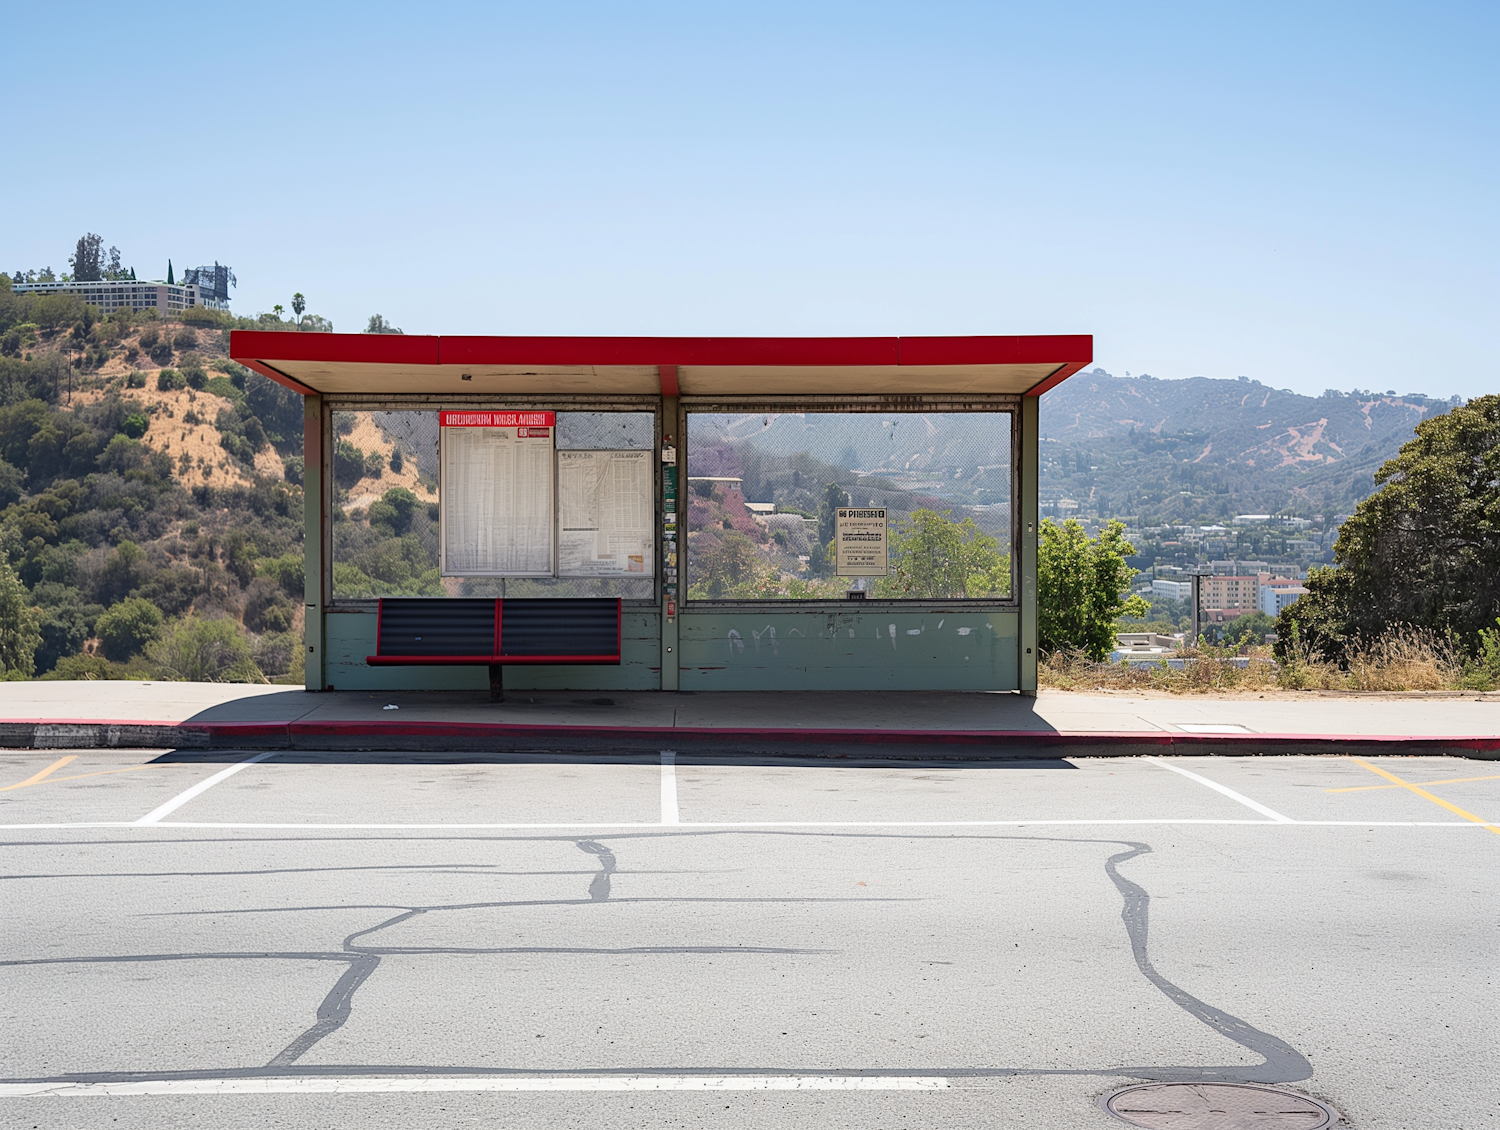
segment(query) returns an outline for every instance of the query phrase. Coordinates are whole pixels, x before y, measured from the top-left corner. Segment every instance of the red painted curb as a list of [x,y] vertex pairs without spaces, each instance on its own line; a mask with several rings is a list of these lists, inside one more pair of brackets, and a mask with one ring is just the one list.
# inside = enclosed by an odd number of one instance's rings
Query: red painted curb
[[1389,745],[1432,744],[1477,751],[1500,750],[1500,735],[1384,735],[1265,733],[1185,733],[1162,731],[946,730],[891,730],[819,728],[606,726],[420,721],[199,722],[144,722],[137,720],[63,719],[7,719],[0,726],[95,727],[114,730],[173,730],[202,735],[216,741],[254,741],[329,738],[382,738],[648,738],[661,741],[747,738],[772,742],[858,742],[874,744],[927,744],[968,745],[1022,743],[1049,746],[1094,742],[1169,747],[1222,746],[1271,747],[1310,743],[1334,746],[1361,744]]

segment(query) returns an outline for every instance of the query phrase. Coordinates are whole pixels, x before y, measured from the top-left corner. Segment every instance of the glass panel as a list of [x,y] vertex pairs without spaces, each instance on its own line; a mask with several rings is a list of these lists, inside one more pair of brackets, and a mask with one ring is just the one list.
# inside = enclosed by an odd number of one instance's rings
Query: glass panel
[[[331,540],[334,600],[392,596],[475,597],[544,597],[593,596],[643,600],[655,599],[654,578],[444,578],[439,576],[438,507],[438,411],[434,410],[338,410],[333,412],[333,516]],[[649,412],[557,412],[557,447],[569,450],[654,450],[655,414]]]
[[[843,600],[850,591],[864,591],[870,599],[920,600],[1009,598],[1011,590],[1011,414],[1007,412],[821,413],[766,412],[737,414],[695,413],[689,414],[686,507],[688,599],[701,600]],[[888,576],[867,578],[836,577],[833,547],[837,507],[887,508]]]

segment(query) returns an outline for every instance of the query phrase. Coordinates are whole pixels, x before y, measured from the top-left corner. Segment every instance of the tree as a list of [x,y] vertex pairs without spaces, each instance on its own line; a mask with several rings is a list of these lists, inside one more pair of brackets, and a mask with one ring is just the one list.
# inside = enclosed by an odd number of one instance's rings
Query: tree
[[101,279],[102,261],[102,238],[95,233],[88,233],[78,239],[75,252],[69,259],[74,281],[97,281]]
[[362,449],[346,439],[338,439],[334,446],[334,479],[337,486],[347,489],[356,485],[366,474],[367,467],[366,456]]
[[877,585],[877,594],[920,599],[964,599],[1008,594],[1010,587],[1010,556],[1002,551],[998,539],[981,531],[971,517],[955,523],[945,512],[921,509],[912,512],[906,524],[890,532],[890,576]]
[[403,334],[403,330],[386,321],[381,314],[376,313],[370,316],[365,333],[372,334]]
[[1334,551],[1335,566],[1312,570],[1306,583],[1308,594],[1283,610],[1277,621],[1277,653],[1284,658],[1305,647],[1334,662],[1345,662],[1352,653],[1400,624],[1455,637],[1464,650],[1478,654],[1481,631],[1490,628],[1500,614],[1500,395],[1489,395],[1417,424],[1416,436],[1374,474],[1380,489],[1360,503],[1341,529]]
[[1139,596],[1126,596],[1131,578],[1137,574],[1123,559],[1136,551],[1123,537],[1124,523],[1112,521],[1093,539],[1076,519],[1069,519],[1060,525],[1049,519],[1041,524],[1038,551],[1039,648],[1043,655],[1060,650],[1078,650],[1097,662],[1106,659],[1115,646],[1116,620],[1123,615],[1140,617],[1149,610],[1149,602]]
[[1220,626],[1207,629],[1206,634],[1217,637],[1221,643],[1236,646],[1243,644],[1260,644],[1266,635],[1275,631],[1276,620],[1265,613],[1257,611],[1248,613],[1227,621]]
[[694,543],[693,551],[697,567],[693,595],[714,599],[734,594],[731,590],[751,585],[766,572],[766,563],[753,541],[747,535],[735,530],[725,530],[722,536],[704,537]]
[[148,656],[166,677],[189,681],[262,683],[266,680],[254,662],[251,650],[238,624],[226,619],[205,619],[194,614],[172,624],[148,650]]
[[272,310],[277,320],[280,321],[284,312],[284,307],[280,304],[274,304]]
[[162,612],[151,602],[141,598],[128,598],[115,604],[99,617],[96,630],[100,640],[100,650],[107,659],[123,662],[137,654],[158,637],[163,620]]
[[409,531],[418,503],[416,495],[404,488],[397,487],[386,490],[381,498],[370,505],[367,512],[368,519],[372,528],[385,527],[389,533],[395,536],[403,535]]
[[850,506],[850,497],[846,491],[836,483],[829,483],[825,488],[824,495],[820,505],[818,519],[818,538],[821,546],[826,546],[833,541],[836,533],[836,512],[838,508]]
[[292,298],[292,309],[299,322],[306,309],[306,301],[304,295],[300,292],[295,292]]
[[40,614],[32,607],[29,594],[9,565],[0,559],[0,671],[29,679],[35,672],[36,652],[41,643]]

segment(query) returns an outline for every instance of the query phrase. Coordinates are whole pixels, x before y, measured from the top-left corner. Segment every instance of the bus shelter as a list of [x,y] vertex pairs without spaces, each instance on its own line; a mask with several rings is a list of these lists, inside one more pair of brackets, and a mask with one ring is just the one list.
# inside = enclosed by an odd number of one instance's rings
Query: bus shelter
[[231,357],[305,397],[306,686],[310,690],[496,689],[622,690],[919,689],[1036,691],[1038,397],[1093,360],[1090,336],[842,338],[616,338],[454,337],[234,331]]

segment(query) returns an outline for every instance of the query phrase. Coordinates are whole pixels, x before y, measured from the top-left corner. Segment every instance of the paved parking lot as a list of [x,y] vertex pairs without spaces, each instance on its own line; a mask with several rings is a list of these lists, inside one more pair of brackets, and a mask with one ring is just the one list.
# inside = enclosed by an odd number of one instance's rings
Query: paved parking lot
[[1496,1041],[1500,823],[1500,762],[1453,758],[1123,758],[951,764],[716,763],[684,756],[571,758],[49,751],[0,753],[6,928],[0,938],[0,1125],[61,1127],[420,1126],[1077,1127],[1117,1125],[1096,1104],[1109,1090],[1138,1079],[1277,1082],[1334,1104],[1355,1127],[1500,1127],[1500,1041]]

